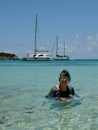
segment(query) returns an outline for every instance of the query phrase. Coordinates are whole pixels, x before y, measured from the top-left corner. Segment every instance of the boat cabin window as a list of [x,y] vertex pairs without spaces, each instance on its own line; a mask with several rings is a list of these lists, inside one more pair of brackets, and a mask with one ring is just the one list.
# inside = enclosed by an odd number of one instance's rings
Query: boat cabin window
[[44,56],[42,54],[38,56]]

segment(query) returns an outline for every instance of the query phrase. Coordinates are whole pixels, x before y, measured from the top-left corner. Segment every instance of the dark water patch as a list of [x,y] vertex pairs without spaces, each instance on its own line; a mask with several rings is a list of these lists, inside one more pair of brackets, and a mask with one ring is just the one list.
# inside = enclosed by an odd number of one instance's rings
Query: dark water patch
[[6,67],[6,66],[10,67],[14,66],[13,67],[17,66],[21,67],[26,66],[24,67],[29,66],[98,66],[98,59],[77,59],[73,60],[67,60],[63,61],[65,60],[58,61],[52,60],[54,61],[21,61],[23,60],[15,61],[6,61],[2,60],[4,61],[1,60],[0,62],[0,66]]

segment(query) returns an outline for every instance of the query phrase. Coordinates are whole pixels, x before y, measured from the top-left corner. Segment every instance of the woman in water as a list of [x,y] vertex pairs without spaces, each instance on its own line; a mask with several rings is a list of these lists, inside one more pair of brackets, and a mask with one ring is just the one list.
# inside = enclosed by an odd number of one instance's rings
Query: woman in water
[[76,94],[75,93],[74,88],[70,87],[68,84],[71,80],[71,78],[69,72],[67,70],[63,70],[60,74],[59,79],[59,84],[58,84],[54,87],[51,89],[49,93],[46,97],[57,98],[58,98],[62,101],[69,101],[67,99],[72,96]]

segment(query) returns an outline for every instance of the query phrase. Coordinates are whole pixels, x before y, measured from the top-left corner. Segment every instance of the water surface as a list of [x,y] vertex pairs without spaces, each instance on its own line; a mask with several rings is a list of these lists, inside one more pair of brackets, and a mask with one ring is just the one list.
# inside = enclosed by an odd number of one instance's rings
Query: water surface
[[[97,80],[98,74],[98,60],[75,60],[71,61],[66,61],[36,62],[14,61],[0,61],[0,130],[98,130],[98,116],[97,118],[98,112],[98,78]],[[57,101],[51,100],[47,100],[45,97],[49,91],[51,87],[52,87],[58,83],[58,80],[59,74],[63,69],[67,69],[70,72],[71,76],[71,81],[70,85],[74,87],[75,91],[80,95],[83,100],[79,102],[73,102],[69,104],[64,103]]]

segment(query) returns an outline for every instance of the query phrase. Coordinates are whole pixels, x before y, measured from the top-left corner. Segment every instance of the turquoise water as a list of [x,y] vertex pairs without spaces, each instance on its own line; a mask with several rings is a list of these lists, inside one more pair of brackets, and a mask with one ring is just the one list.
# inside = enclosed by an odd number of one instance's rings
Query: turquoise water
[[[98,60],[73,60],[71,61],[66,61],[36,62],[14,61],[0,61],[0,130],[98,130]],[[70,85],[73,86],[77,94],[80,95],[83,100],[79,101],[73,101],[72,103],[68,104],[63,103],[58,101],[51,100],[47,100],[45,97],[49,91],[51,87],[52,87],[58,83],[58,78],[59,74],[63,69],[67,69],[70,73],[72,79]]]

